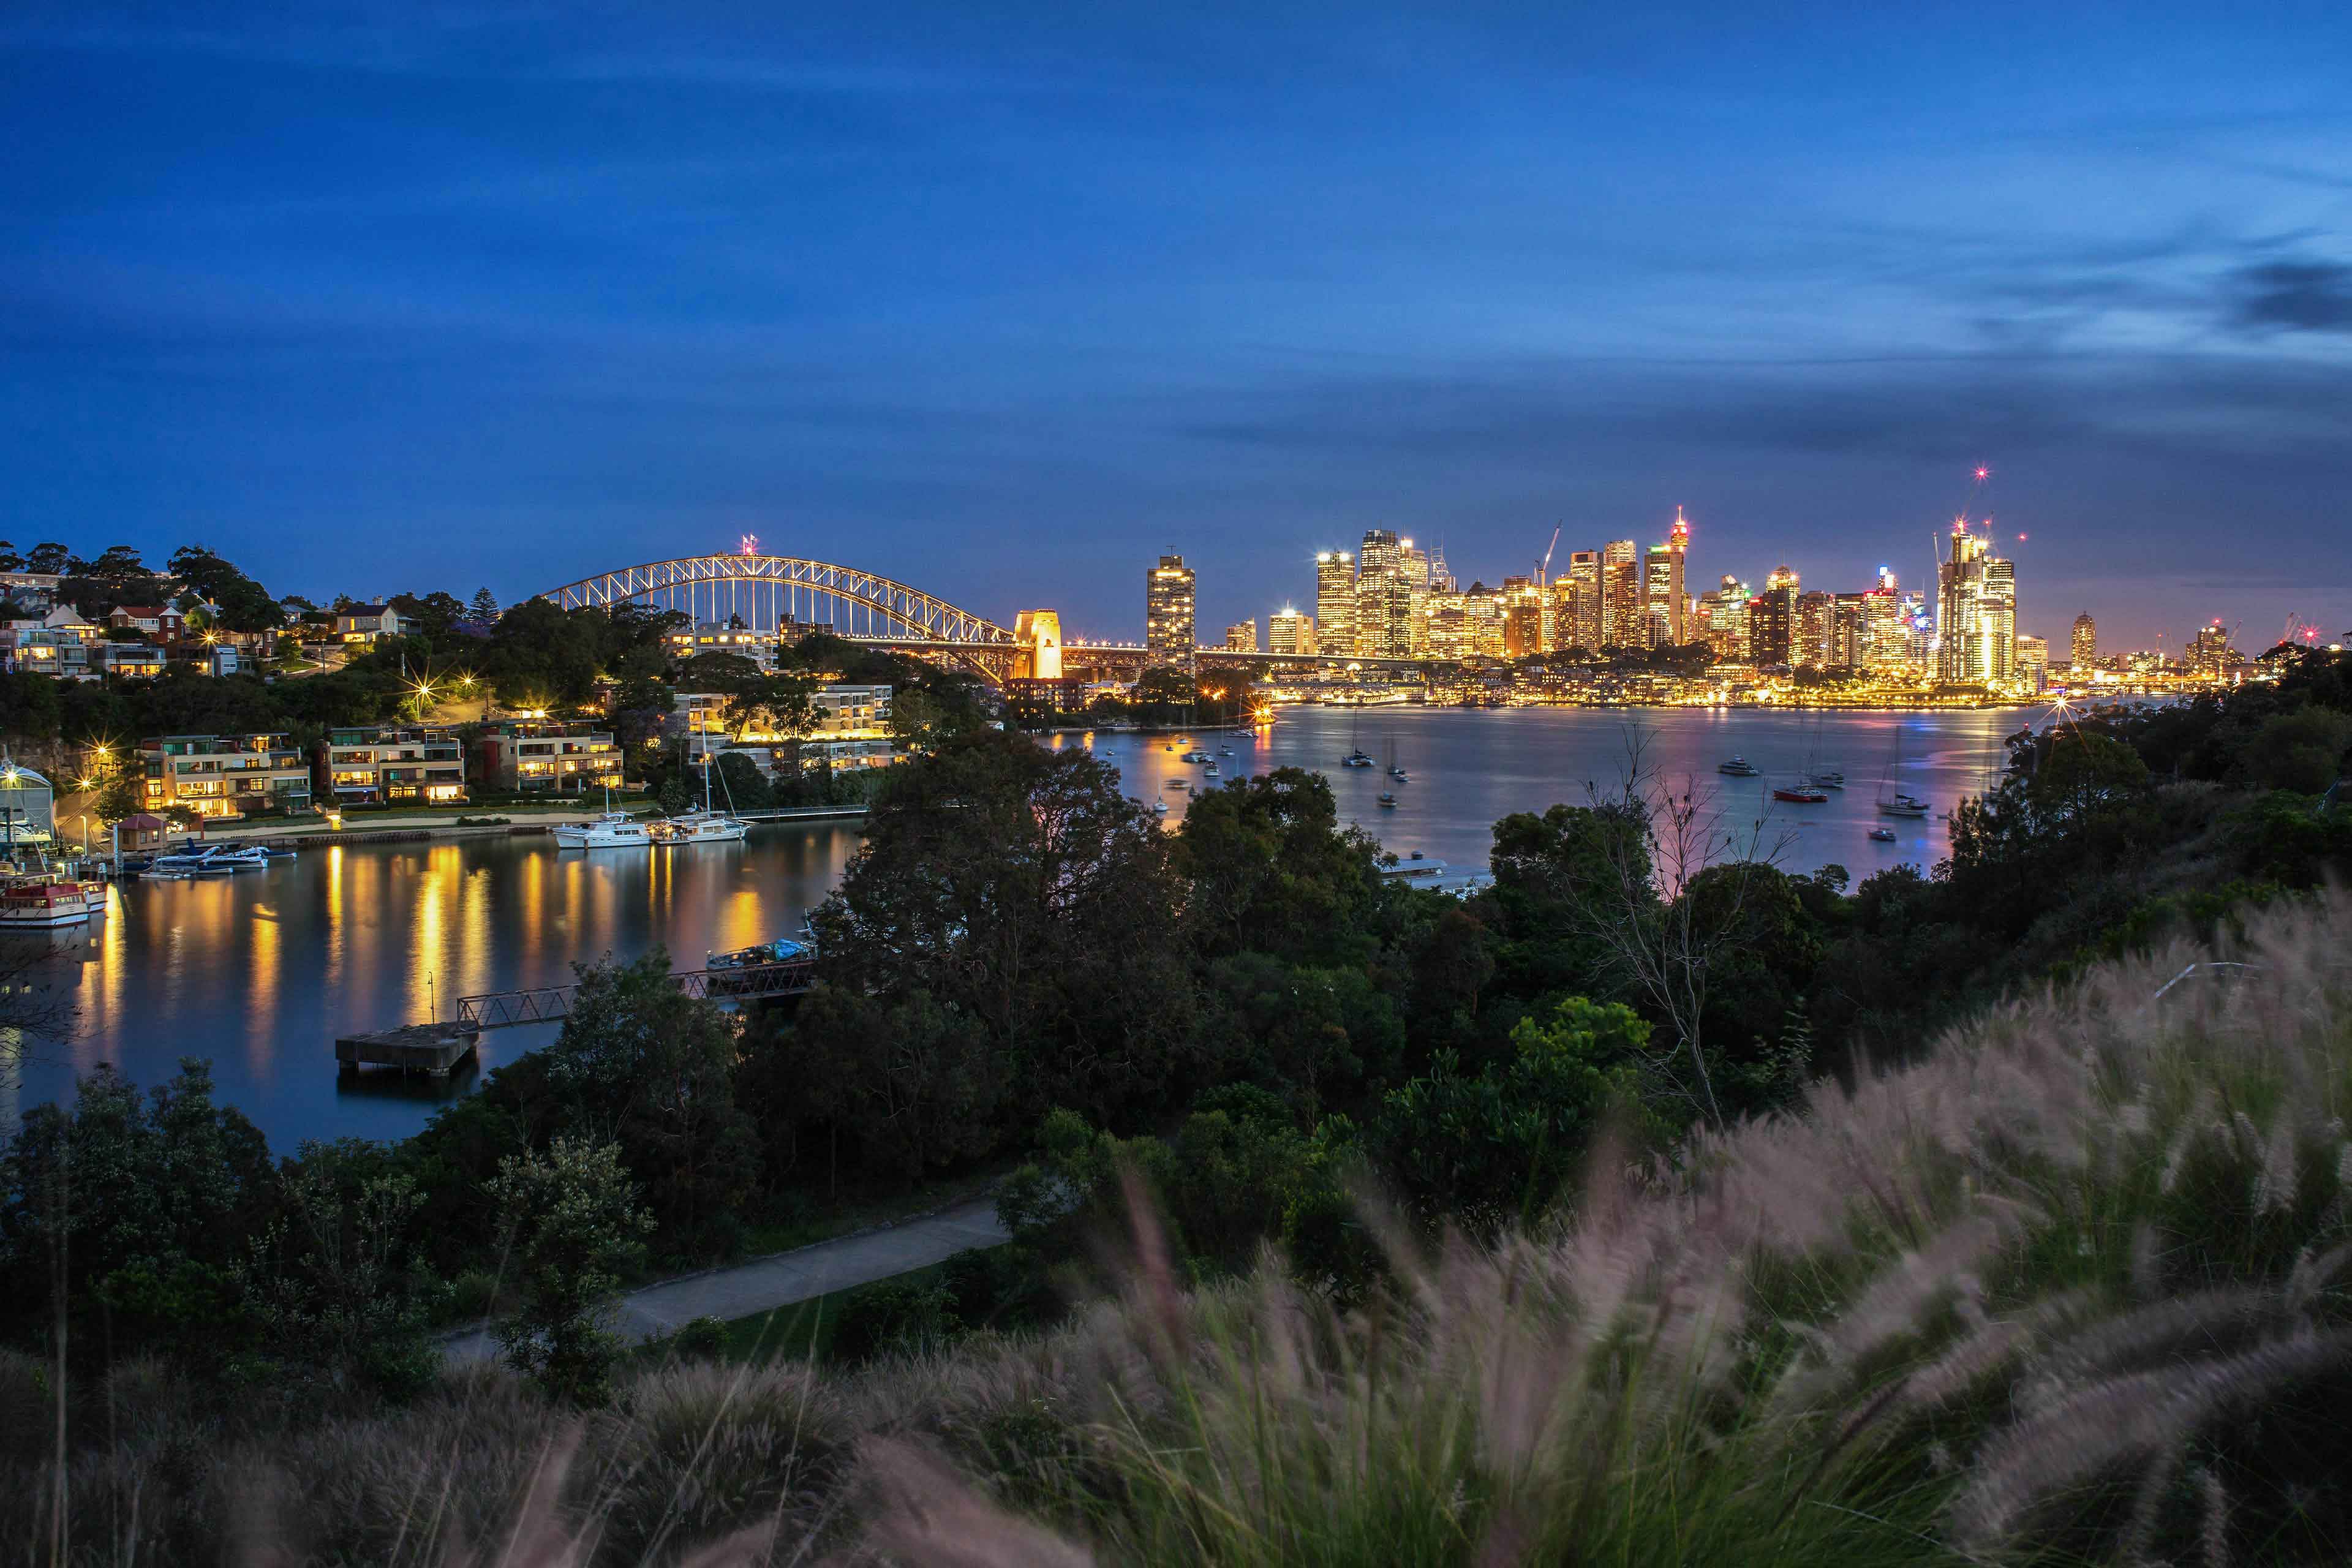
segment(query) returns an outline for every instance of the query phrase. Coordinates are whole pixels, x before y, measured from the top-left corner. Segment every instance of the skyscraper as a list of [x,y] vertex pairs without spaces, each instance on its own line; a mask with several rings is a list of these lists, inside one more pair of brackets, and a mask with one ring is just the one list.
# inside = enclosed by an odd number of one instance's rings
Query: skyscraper
[[1514,576],[1505,578],[1502,590],[1504,649],[1507,658],[1528,658],[1542,651],[1542,595],[1530,577]]
[[1667,542],[1649,548],[1644,563],[1644,594],[1647,639],[1650,646],[1682,644],[1685,638],[1685,563],[1689,529],[1680,506]]
[[1600,628],[1601,645],[1605,647],[1639,647],[1646,646],[1646,623],[1640,568],[1634,542],[1626,540],[1608,542],[1601,553],[1601,624]]
[[1257,653],[1258,649],[1256,625],[1254,618],[1244,622],[1232,624],[1226,628],[1223,647],[1226,651]]
[[1319,649],[1341,657],[1351,657],[1356,653],[1355,563],[1351,553],[1342,551],[1318,552],[1317,556],[1317,598],[1315,618]]
[[1797,603],[1797,631],[1790,662],[1801,668],[1827,668],[1838,664],[1834,655],[1836,595],[1822,589],[1800,593]]
[[1717,661],[1731,663],[1746,661],[1749,657],[1748,605],[1753,596],[1751,589],[1734,575],[1725,574],[1717,587],[1700,595],[1700,612],[1704,619],[1704,637]]
[[1937,668],[1938,679],[1950,683],[1988,685],[2009,680],[2013,676],[2016,597],[2013,563],[1990,553],[1990,542],[1970,532],[1964,521],[1956,521],[1951,538],[1951,557],[1939,565]]
[[1799,574],[1782,564],[1768,576],[1765,590],[1749,602],[1749,658],[1759,666],[1788,665],[1793,661],[1799,629],[1798,601],[1801,584]]
[[2096,628],[2095,619],[2087,611],[2079,615],[2073,623],[2070,651],[2071,665],[2077,672],[2088,669],[2095,662],[2096,647]]
[[1160,662],[1192,668],[1196,647],[1194,599],[1196,574],[1185,566],[1181,555],[1162,555],[1147,574],[1147,621],[1146,646]]
[[1601,558],[1598,551],[1573,551],[1570,556],[1567,579],[1572,586],[1571,625],[1560,634],[1567,646],[1598,653],[1601,647],[1602,604]]

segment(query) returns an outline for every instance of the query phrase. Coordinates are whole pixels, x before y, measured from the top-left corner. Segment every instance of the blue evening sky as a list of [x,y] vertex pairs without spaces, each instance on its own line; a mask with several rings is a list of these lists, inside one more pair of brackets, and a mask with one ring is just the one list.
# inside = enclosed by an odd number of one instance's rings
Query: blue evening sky
[[1790,563],[1811,586],[1858,588],[1883,560],[1916,584],[1980,459],[1996,470],[1985,502],[2019,558],[2022,628],[2061,642],[2077,609],[2098,615],[2105,645],[2179,643],[2193,620],[2221,615],[2264,647],[2291,610],[2345,631],[2352,603],[2352,6],[1040,6],[156,3],[22,0],[0,12],[0,536],[149,551],[202,540],[285,592],[535,591],[603,570],[735,542],[875,568],[994,617],[1055,605],[1071,634],[1137,634],[1150,557],[1176,549],[1199,569],[1202,632],[1311,595],[1310,554],[1380,525],[1442,543],[1464,581],[1528,569],[1558,523],[1562,549],[1658,535],[1678,502],[1694,521],[1694,584]]

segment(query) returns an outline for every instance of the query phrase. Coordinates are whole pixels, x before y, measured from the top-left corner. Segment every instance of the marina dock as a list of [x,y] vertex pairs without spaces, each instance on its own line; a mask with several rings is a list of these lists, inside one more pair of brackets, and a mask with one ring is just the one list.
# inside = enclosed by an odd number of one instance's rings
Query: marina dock
[[365,1067],[396,1068],[404,1075],[417,1073],[445,1078],[455,1067],[474,1054],[479,1029],[458,1022],[406,1025],[393,1028],[339,1037],[334,1045],[340,1072],[356,1072]]

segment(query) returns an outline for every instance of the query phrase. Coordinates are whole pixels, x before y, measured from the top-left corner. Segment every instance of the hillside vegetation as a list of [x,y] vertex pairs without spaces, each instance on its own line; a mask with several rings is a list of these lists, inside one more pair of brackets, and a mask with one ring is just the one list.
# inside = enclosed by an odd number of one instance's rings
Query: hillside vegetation
[[1644,1159],[1604,1139],[1571,1211],[1481,1245],[1369,1215],[1391,1281],[1346,1311],[1269,1257],[1244,1276],[1189,1292],[1175,1279],[1149,1204],[1135,1208],[1122,1289],[1054,1332],[993,1337],[847,1372],[677,1363],[626,1376],[609,1408],[580,1415],[499,1371],[446,1379],[407,1408],[275,1443],[219,1443],[167,1373],[132,1362],[66,1401],[118,1436],[58,1478],[45,1468],[55,1392],[32,1357],[0,1361],[1,1534],[22,1562],[213,1562],[222,1542],[245,1542],[253,1562],[490,1562],[520,1522],[536,1562],[789,1562],[831,1553],[922,1563],[2321,1563],[2352,1552],[2343,1411],[2352,1390],[2352,1147],[2343,1120],[2352,1080],[2352,901],[2334,896],[2260,914],[2215,950],[2173,943],[1998,1010],[1892,1070]]

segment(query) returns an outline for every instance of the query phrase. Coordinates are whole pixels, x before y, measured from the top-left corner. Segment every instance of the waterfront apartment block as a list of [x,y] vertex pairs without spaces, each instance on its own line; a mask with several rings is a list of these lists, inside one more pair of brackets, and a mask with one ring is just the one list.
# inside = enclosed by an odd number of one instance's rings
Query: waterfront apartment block
[[779,647],[786,638],[784,632],[753,630],[738,620],[697,623],[690,627],[682,627],[668,634],[667,641],[672,657],[681,660],[705,654],[724,653],[742,658],[765,669],[773,669]]
[[333,798],[348,804],[432,803],[462,805],[467,799],[462,743],[454,732],[444,729],[391,726],[333,729],[321,745],[321,761]]
[[585,725],[533,721],[511,721],[500,724],[477,742],[477,776],[489,787],[505,792],[583,793],[592,788],[621,787],[624,760],[612,733]]
[[228,818],[270,812],[308,812],[312,803],[311,767],[287,733],[236,735],[172,735],[143,740],[137,750],[144,780],[144,808],[158,815],[176,805],[205,818]]
[[741,752],[772,777],[822,761],[836,770],[884,767],[895,760],[896,750],[891,723],[892,686],[837,683],[818,688],[810,694],[816,722],[805,734],[794,737],[777,734],[754,724],[735,734],[726,720],[726,696],[717,693],[679,693],[673,706],[683,731],[685,747],[690,756],[709,750]]

